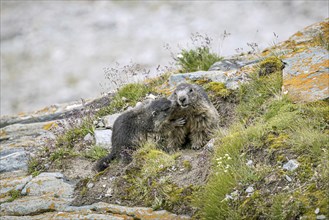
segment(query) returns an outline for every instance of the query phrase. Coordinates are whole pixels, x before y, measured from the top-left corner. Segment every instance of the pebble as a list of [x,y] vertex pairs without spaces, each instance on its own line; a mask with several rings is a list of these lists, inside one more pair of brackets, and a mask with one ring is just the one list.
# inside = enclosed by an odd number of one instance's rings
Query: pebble
[[297,160],[289,160],[288,162],[283,165],[283,169],[290,171],[292,171],[298,168],[299,166],[299,162],[298,164]]
[[87,186],[89,189],[93,187],[94,185],[94,183],[88,183]]
[[93,142],[94,138],[93,137],[89,132],[84,138],[84,141]]
[[252,160],[248,160],[246,164],[248,167],[252,167],[253,165],[253,161]]
[[251,186],[250,186],[246,189],[246,193],[253,193],[254,192],[254,188]]
[[318,209],[317,207],[314,212],[316,214],[318,214],[320,211],[319,207]]
[[293,181],[292,180],[288,175],[285,175],[285,179],[289,182]]
[[323,220],[327,219],[325,215],[317,215],[316,218],[318,220]]
[[106,191],[105,197],[112,197],[113,193],[113,189],[112,188],[108,188],[107,193]]

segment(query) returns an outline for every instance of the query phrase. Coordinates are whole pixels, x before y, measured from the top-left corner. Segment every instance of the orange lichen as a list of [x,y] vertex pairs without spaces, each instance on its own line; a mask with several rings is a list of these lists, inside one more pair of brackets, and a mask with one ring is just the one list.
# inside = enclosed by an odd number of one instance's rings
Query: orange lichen
[[51,107],[46,107],[35,112],[35,114],[46,113],[54,113],[58,108],[55,106],[49,106]]
[[55,122],[51,122],[46,124],[43,126],[44,131],[45,130],[50,130],[50,129],[58,126],[59,125]]
[[[313,89],[320,91],[324,90],[328,88],[329,76],[329,74],[323,73],[325,74],[316,75],[312,76],[312,74],[300,74],[296,76],[285,79],[283,84],[284,90],[286,90],[293,100],[297,101],[310,100],[314,99],[314,101],[316,96],[314,93]],[[328,89],[325,93],[329,93]]]
[[50,210],[55,210],[55,203],[52,203],[49,207]]
[[317,64],[312,64],[310,67],[310,72],[312,73],[317,71],[321,69],[328,68],[329,68],[329,59],[326,60],[322,61],[324,62],[315,63]]

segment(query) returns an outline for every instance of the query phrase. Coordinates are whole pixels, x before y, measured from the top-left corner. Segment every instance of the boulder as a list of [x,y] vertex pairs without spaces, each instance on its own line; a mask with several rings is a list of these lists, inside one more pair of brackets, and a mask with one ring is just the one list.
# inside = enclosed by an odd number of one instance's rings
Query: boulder
[[112,131],[108,129],[104,129],[106,130],[95,130],[94,132],[94,136],[96,141],[96,145],[102,146],[108,148],[108,149],[110,148],[112,144],[111,139],[112,135]]
[[293,101],[298,102],[310,102],[327,99],[329,98],[329,59],[328,52],[326,49],[318,47],[311,47],[299,53],[295,53],[291,54],[288,58],[284,59],[284,62],[287,63],[283,71],[283,92],[289,96]]
[[23,148],[14,148],[12,149],[7,149],[0,152],[0,173],[13,171],[16,170],[27,170],[27,166],[28,158],[27,154]]

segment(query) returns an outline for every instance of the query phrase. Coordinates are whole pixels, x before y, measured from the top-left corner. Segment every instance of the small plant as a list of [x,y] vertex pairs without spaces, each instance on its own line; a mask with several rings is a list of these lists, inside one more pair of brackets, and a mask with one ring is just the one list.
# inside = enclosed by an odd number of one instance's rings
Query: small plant
[[175,58],[175,62],[176,61],[178,66],[180,66],[180,72],[185,73],[189,72],[193,72],[202,70],[206,71],[216,62],[220,60],[221,60],[221,58],[215,54],[210,52],[210,49],[206,47],[199,47],[195,49],[187,50],[183,49],[179,55]]
[[96,145],[91,148],[91,149],[86,152],[85,152],[84,156],[89,159],[93,159],[91,160],[95,161],[101,158],[106,156],[108,153],[108,151],[104,148]]
[[194,48],[188,49],[183,49],[176,55],[171,51],[171,55],[176,63],[176,65],[180,67],[180,72],[182,73],[193,72],[202,70],[206,71],[209,70],[210,66],[216,62],[222,59],[221,57],[216,54],[211,52],[210,48],[211,48],[212,39],[206,35],[204,36],[198,33],[191,35],[191,40]]
[[133,165],[125,177],[126,182],[124,191],[122,196],[126,199],[137,201],[142,201],[144,206],[150,206],[156,209],[161,209],[172,210],[181,206],[189,205],[190,201],[190,197],[194,189],[190,186],[186,187],[180,187],[167,177],[163,176],[162,174],[176,168],[176,160],[179,154],[170,155],[162,151],[155,148],[154,144],[150,143],[147,143],[135,153],[133,157],[134,159],[132,163]]

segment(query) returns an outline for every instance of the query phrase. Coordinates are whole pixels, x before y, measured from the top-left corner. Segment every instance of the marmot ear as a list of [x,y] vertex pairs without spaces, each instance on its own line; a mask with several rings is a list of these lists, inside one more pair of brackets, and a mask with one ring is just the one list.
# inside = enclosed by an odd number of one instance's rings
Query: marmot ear
[[152,113],[151,113],[154,118],[157,114],[157,112],[156,111],[152,111]]

